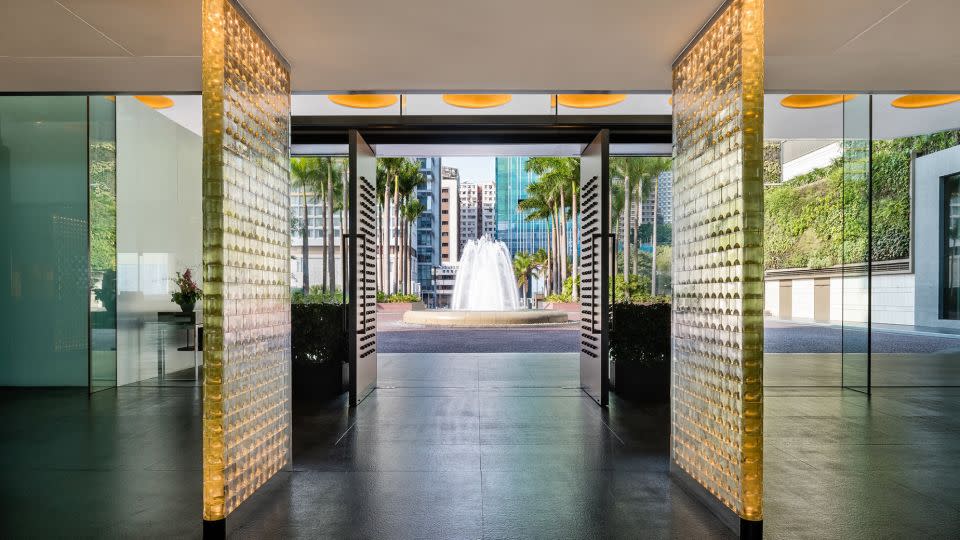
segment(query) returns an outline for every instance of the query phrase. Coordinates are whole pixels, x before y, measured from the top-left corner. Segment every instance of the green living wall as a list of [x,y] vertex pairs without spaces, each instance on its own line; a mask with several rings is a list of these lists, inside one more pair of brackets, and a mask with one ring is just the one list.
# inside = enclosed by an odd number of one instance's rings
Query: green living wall
[[[867,202],[862,200],[863,186],[844,186],[842,160],[838,158],[830,165],[797,177],[783,183],[768,185],[765,191],[765,264],[767,269],[805,268],[818,269],[841,264],[843,224],[846,218],[848,234],[867,244]],[[884,261],[908,258],[910,241],[910,155],[913,150],[920,156],[960,144],[960,130],[950,130],[929,135],[874,141],[872,170],[873,210],[873,261]],[[846,207],[862,210],[845,216],[841,211],[841,197],[847,197]],[[848,255],[852,250],[848,239]],[[865,253],[865,249],[852,251]]]

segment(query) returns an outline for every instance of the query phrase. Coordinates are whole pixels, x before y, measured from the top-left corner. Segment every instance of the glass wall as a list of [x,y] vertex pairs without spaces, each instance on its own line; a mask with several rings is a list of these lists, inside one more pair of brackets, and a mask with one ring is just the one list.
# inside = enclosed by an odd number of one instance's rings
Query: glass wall
[[612,231],[616,237],[616,262],[610,266],[616,271],[614,297],[617,302],[643,301],[653,295],[670,295],[672,290],[671,284],[672,232],[672,158],[660,156],[612,156],[610,162],[611,194],[611,215]]
[[199,107],[191,107],[196,96],[174,96],[172,107],[155,111],[133,96],[118,96],[116,100],[117,170],[117,277],[118,347],[117,384],[194,384],[196,380],[195,366],[202,360],[198,344],[198,325],[202,323],[202,301],[184,309],[173,301],[172,294],[176,289],[173,279],[189,270],[194,281],[202,288],[202,137],[187,127],[198,125],[190,120],[200,116]]
[[80,96],[0,96],[0,232],[0,386],[86,386],[88,382],[88,311],[91,297],[88,256],[88,163],[87,98]]
[[[765,97],[764,190],[765,337],[764,383],[768,386],[842,386],[842,353],[845,317],[844,290],[849,292],[859,277],[853,276],[846,264],[853,262],[844,241],[844,205],[855,203],[844,199],[844,97],[770,94]],[[858,202],[865,209],[865,198]]]
[[116,150],[116,106],[114,96],[90,96],[88,109],[89,157],[88,189],[89,203],[89,275],[91,291],[89,321],[90,328],[89,383],[91,392],[117,386],[117,327],[116,186],[117,159]]
[[915,95],[911,96],[882,94],[873,96],[871,156],[872,160],[871,204],[871,380],[873,388],[888,386],[960,386],[960,322],[955,315],[957,283],[960,279],[960,267],[956,265],[958,204],[956,179],[960,171],[960,96]]
[[956,175],[960,173],[960,96],[874,95],[767,95],[765,132],[768,150],[765,162],[766,365],[765,384],[793,386],[843,386],[863,391],[881,386],[952,386],[960,383],[960,323],[950,315],[960,275],[956,261]]

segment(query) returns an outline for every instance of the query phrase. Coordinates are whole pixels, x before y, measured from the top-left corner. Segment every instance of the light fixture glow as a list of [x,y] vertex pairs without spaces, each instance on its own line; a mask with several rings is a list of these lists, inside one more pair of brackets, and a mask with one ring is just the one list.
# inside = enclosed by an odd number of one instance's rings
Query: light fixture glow
[[166,109],[174,106],[174,101],[170,98],[165,96],[147,95],[138,95],[134,97],[144,104],[154,109]]
[[826,107],[850,101],[857,96],[853,94],[795,94],[783,98],[780,103],[784,107],[798,109],[806,109]]
[[899,97],[891,102],[892,107],[906,109],[916,109],[942,106],[960,101],[960,94],[913,94]]
[[558,94],[557,99],[559,104],[571,108],[599,108],[611,106],[620,103],[625,100],[626,94]]
[[463,108],[477,109],[498,107],[507,104],[512,100],[512,96],[508,94],[443,94],[443,101],[450,105]]
[[393,105],[397,103],[398,99],[396,95],[372,94],[348,94],[344,95],[328,95],[329,100],[338,105],[353,108],[368,109],[385,108]]

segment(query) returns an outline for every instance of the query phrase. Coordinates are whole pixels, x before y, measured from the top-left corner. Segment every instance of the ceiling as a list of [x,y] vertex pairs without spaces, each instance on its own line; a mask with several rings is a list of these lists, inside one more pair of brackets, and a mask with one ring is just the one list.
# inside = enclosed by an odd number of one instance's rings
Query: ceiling
[[[294,91],[458,90],[547,91],[605,90],[638,92],[670,90],[672,60],[718,5],[720,0],[610,0],[588,3],[578,0],[488,0],[484,2],[451,2],[447,0],[360,1],[352,0],[243,0],[244,5],[291,63]],[[6,24],[0,35],[0,92],[68,91],[89,92],[188,92],[200,89],[200,0],[0,0]],[[960,33],[956,33],[960,2],[941,0],[766,0],[766,87],[773,90],[960,91]]]

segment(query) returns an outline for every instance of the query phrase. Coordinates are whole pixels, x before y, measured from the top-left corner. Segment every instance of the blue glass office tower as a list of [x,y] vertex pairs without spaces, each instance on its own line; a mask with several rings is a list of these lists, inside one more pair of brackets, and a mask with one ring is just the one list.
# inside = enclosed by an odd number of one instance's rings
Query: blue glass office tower
[[549,240],[549,223],[546,219],[540,220],[528,221],[524,213],[518,210],[518,203],[527,197],[527,187],[537,179],[537,175],[524,170],[529,157],[496,157],[496,237],[506,244],[512,255],[518,252],[534,252],[541,248],[546,250]]

